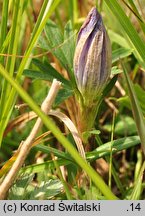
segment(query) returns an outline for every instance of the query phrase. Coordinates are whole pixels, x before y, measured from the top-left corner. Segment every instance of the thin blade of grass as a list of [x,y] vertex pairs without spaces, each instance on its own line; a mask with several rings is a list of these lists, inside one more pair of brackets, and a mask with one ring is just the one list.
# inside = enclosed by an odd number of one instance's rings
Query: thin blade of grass
[[121,151],[125,149],[130,148],[139,144],[140,144],[140,140],[139,136],[131,136],[129,137],[121,138],[117,140],[111,141],[113,142],[108,142],[100,146],[91,152],[87,152],[86,154],[87,160],[92,161],[101,157],[103,157],[107,155],[110,155],[110,149],[112,144],[112,153],[114,154],[116,152]]
[[132,1],[134,0],[129,0],[129,3],[131,6],[138,21],[144,33],[145,33],[145,23],[144,23],[141,15],[140,15],[138,10],[134,2]]
[[[8,12],[9,0],[5,0],[3,3],[2,13],[1,20],[1,24],[0,39],[0,49],[1,47],[3,44],[3,43],[5,40],[7,33],[7,28],[8,16]],[[2,57],[1,62],[4,63],[4,57]]]
[[[48,161],[44,162],[45,163],[31,165],[21,168],[20,172],[19,172],[20,174],[25,173],[37,173],[42,172],[42,170],[50,169],[54,169],[55,167],[54,161],[52,160]],[[64,166],[70,164],[70,161],[68,161],[64,159],[59,159],[58,158],[57,163],[59,166]]]
[[58,165],[57,160],[54,160],[54,163],[59,177],[62,183],[65,190],[66,195],[68,200],[72,200],[74,198],[72,196],[69,188],[66,181],[65,180],[62,174],[59,164]]
[[113,50],[112,55],[112,63],[114,63],[119,60],[123,58],[127,57],[132,54],[133,50],[132,49],[118,48],[120,49]]
[[129,77],[125,67],[123,63],[122,65],[124,72],[125,77],[128,90],[128,92],[130,99],[132,107],[132,110],[134,118],[138,132],[138,133],[140,137],[142,149],[145,155],[145,123],[143,114],[138,101],[137,97],[135,93],[135,91],[133,87],[133,85]]
[[136,181],[138,177],[142,166],[143,160],[142,150],[141,152],[140,148],[137,153],[137,160],[134,173],[134,181]]
[[[48,0],[50,1],[45,0],[43,3],[44,4],[46,4],[47,1],[47,6],[45,5],[45,11],[43,14],[40,12],[41,17],[39,18],[38,19],[39,26],[36,30],[36,28],[34,28],[35,35],[33,32],[32,35],[34,37],[31,37],[28,47],[25,53],[25,57],[22,60],[17,73],[16,80],[19,81],[24,69],[25,68],[30,55],[41,33],[48,19],[54,10],[57,5],[59,4],[60,0],[54,0],[56,1]],[[3,134],[9,119],[11,114],[14,103],[15,102],[17,93],[13,87],[12,89],[9,93],[9,98],[8,98],[3,111],[2,120],[0,123],[0,145],[1,145]],[[36,25],[38,25],[37,23],[36,21]],[[45,17],[44,15],[45,13]],[[41,22],[40,20],[41,18]]]
[[135,53],[135,54],[138,58],[141,63],[145,66],[144,62],[145,52],[145,44],[141,38],[140,39],[139,35],[133,25],[130,20],[127,16],[122,8],[116,0],[105,0],[106,5],[108,6],[111,11],[115,16],[119,23],[121,24],[122,28],[123,29],[125,34],[127,34],[128,38],[130,41],[134,49]]
[[[109,166],[109,179],[108,184],[111,189],[112,177],[112,170],[113,166],[112,168],[113,164],[112,166],[113,160],[113,155],[112,150],[113,146],[111,145],[110,147],[110,151]],[[114,131],[115,123],[115,111],[113,114],[112,128],[111,131],[111,143],[113,142]]]
[[145,169],[145,162],[144,162],[141,169],[138,177],[134,184],[134,187],[132,192],[129,198],[131,200],[139,200],[142,192],[142,186],[143,176]]
[[[12,54],[12,56],[11,57],[7,57],[6,62],[6,67],[5,67],[8,72],[9,72],[10,76],[13,76],[15,66],[16,58],[16,53],[17,53],[20,30],[20,25],[22,14],[23,1],[21,1],[17,0],[16,2],[15,0],[13,15],[12,19],[12,23],[10,39],[8,47],[8,54]],[[0,102],[1,109],[0,114],[1,121],[3,121],[2,117],[4,108],[5,107],[5,103],[7,103],[7,101],[11,87],[10,86],[5,79],[4,82],[2,84],[2,88]]]
[[131,49],[130,45],[128,43],[124,37],[119,34],[115,32],[110,29],[109,28],[108,33],[110,38],[112,42],[114,42],[118,44],[120,44],[118,45],[126,49]]

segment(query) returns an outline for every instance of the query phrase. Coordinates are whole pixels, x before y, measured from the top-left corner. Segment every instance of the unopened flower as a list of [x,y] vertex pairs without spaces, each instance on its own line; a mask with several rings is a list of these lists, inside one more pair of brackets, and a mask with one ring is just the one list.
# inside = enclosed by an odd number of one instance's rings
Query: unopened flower
[[111,67],[111,46],[110,41],[105,28],[103,24],[102,18],[96,9],[97,8],[92,8],[80,30],[78,35],[77,44],[74,57],[74,71],[76,79],[78,89],[82,95],[86,106],[93,102],[98,98],[106,84],[110,75]]

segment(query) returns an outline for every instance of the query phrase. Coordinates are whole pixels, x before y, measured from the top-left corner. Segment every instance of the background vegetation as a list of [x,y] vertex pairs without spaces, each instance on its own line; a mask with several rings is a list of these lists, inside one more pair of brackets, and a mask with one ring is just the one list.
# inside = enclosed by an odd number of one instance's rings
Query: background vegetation
[[[101,0],[78,0],[67,1],[63,0],[5,0],[0,2],[0,119],[0,175],[2,184],[6,174],[10,169],[18,154],[17,150],[21,142],[27,138],[35,123],[36,117],[32,111],[42,118],[43,125],[32,144],[33,146],[25,162],[7,195],[7,199],[145,199],[145,191],[144,173],[145,165],[144,161],[145,147],[145,125],[144,121],[145,105],[145,0]],[[92,131],[87,132],[83,137],[90,137],[87,144],[83,144],[86,154],[86,160],[80,157],[80,140],[75,140],[73,123],[78,132],[78,105],[74,95],[76,87],[73,69],[73,62],[77,33],[90,10],[95,5],[102,16],[112,44],[112,70],[109,84],[103,93],[101,105]],[[52,111],[48,117],[43,114],[39,107],[45,98],[54,78],[62,82],[62,86],[57,95],[52,107]]]

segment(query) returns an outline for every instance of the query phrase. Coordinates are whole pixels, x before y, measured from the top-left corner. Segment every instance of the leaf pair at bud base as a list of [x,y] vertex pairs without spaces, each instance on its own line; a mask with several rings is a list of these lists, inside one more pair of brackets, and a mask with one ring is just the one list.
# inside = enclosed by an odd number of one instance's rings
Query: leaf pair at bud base
[[78,89],[83,97],[83,102],[85,106],[91,106],[91,104],[94,104],[97,99],[106,85],[109,77],[111,69],[111,46],[110,41],[103,23],[101,16],[96,9],[97,8],[92,8],[87,17],[79,32],[77,42],[74,58],[74,71],[76,79]]

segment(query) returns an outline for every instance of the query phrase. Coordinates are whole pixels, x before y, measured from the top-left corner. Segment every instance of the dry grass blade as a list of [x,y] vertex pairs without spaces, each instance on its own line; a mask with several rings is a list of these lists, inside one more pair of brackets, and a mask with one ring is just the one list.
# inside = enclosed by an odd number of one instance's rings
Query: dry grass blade
[[31,112],[24,113],[13,120],[9,123],[4,133],[4,136],[6,136],[13,128],[22,124],[24,125],[31,120],[37,117],[37,116],[33,111],[29,111]]
[[[48,114],[59,118],[67,127],[70,131],[76,143],[76,145],[80,154],[84,159],[85,157],[85,152],[83,146],[82,141],[80,137],[79,133],[73,122],[64,114],[62,112],[58,111],[51,110]],[[30,111],[30,112],[22,114],[12,121],[11,121],[5,131],[5,135],[13,128],[18,125],[23,124],[37,117],[37,115],[32,111]]]
[[85,157],[85,153],[81,138],[80,137],[80,136],[77,129],[73,123],[66,115],[59,111],[56,111],[52,110],[49,112],[49,116],[50,115],[57,117],[67,126],[71,133],[76,143],[76,145],[80,154],[84,159]]

